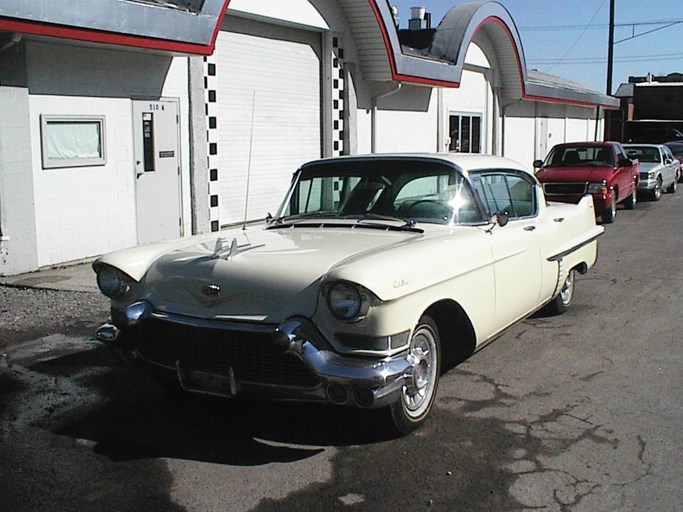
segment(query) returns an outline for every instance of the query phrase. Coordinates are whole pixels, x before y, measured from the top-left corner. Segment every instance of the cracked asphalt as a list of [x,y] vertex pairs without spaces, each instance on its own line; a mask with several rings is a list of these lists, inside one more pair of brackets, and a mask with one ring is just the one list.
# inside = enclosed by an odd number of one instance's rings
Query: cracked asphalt
[[594,270],[577,280],[576,302],[564,316],[529,318],[443,376],[433,416],[420,432],[398,439],[387,438],[377,418],[346,409],[296,404],[235,404],[221,400],[170,394],[138,370],[119,366],[88,334],[106,315],[106,303],[97,294],[0,287],[0,510],[7,511],[383,511],[683,511],[683,403],[683,350],[680,305],[683,301],[683,232],[678,221],[683,207],[683,194],[666,194],[659,203],[642,202],[632,212],[619,209],[616,221],[600,240],[600,259]]

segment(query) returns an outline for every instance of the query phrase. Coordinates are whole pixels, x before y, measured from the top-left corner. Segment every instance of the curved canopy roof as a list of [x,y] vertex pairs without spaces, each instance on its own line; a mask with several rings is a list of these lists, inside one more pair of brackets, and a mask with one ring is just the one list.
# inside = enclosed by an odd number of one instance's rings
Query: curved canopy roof
[[[365,79],[376,81],[397,81],[432,86],[459,87],[465,65],[465,58],[470,44],[484,42],[499,78],[503,96],[507,99],[526,99],[589,106],[619,107],[619,100],[564,79],[527,70],[521,39],[511,15],[502,5],[494,1],[458,4],[449,11],[434,31],[430,48],[420,51],[403,46],[387,0],[337,0],[353,35],[359,56],[359,65]],[[212,54],[217,35],[230,0],[70,0],[57,2],[0,0],[0,31],[13,32],[151,49],[168,52],[203,55]]]
[[[495,69],[499,73],[503,96],[510,99],[526,99],[589,106],[598,105],[609,108],[619,108],[619,100],[561,78],[527,70],[521,39],[513,19],[505,7],[495,1],[457,4],[448,12],[435,30],[430,47],[423,51],[414,51],[401,45],[396,27],[387,2],[380,0],[338,0],[347,15],[347,19],[358,44],[363,46],[359,49],[362,71],[367,78],[375,80],[392,80],[437,86],[459,87],[465,65],[465,57],[471,43],[485,40],[494,55],[490,56],[496,62]],[[381,36],[368,37],[368,32],[377,29],[368,25],[367,14],[374,14]]]

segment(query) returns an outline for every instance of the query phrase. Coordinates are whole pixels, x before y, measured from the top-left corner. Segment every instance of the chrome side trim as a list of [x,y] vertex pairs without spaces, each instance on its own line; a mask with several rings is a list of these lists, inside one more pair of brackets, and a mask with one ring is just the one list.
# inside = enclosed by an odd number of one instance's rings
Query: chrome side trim
[[557,254],[551,256],[546,259],[550,262],[560,260],[564,257],[591,243],[604,233],[604,230],[596,235],[570,248]]

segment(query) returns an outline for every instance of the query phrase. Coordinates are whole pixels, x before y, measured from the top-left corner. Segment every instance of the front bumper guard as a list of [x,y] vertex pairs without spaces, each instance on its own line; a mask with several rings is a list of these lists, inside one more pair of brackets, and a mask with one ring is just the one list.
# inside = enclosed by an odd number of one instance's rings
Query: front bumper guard
[[[177,361],[174,368],[146,360],[131,346],[122,347],[121,334],[123,330],[113,323],[105,323],[96,331],[96,338],[112,349],[120,356],[122,352],[132,354],[134,358],[156,366],[161,366],[175,373],[182,388],[190,392],[216,396],[234,397],[238,396],[305,401],[327,401],[341,405],[349,405],[365,408],[376,408],[389,405],[400,399],[403,389],[414,381],[415,368],[407,358],[407,351],[388,357],[364,357],[341,355],[327,348],[319,348],[313,340],[301,337],[303,322],[290,320],[281,325],[275,332],[276,343],[286,352],[298,356],[320,381],[320,385],[313,389],[236,381],[233,372],[226,376],[193,371],[182,366],[182,361]],[[140,315],[141,308],[137,302],[118,314],[128,317],[124,328],[130,327],[148,316],[158,316],[171,321],[183,321],[182,317],[164,313],[160,315],[147,311],[145,315]],[[194,324],[199,323],[216,328],[219,322],[190,320]]]

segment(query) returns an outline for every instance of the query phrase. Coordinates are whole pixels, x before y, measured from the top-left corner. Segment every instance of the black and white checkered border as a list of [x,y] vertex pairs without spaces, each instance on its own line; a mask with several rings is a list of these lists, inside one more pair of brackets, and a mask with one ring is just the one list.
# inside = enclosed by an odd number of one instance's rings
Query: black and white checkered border
[[208,178],[209,210],[210,228],[211,232],[220,230],[219,211],[219,181],[218,170],[219,158],[218,154],[219,148],[218,139],[219,135],[217,126],[218,120],[216,61],[214,56],[204,56],[204,77],[205,105],[207,121],[207,164],[209,173]]
[[345,146],[345,121],[346,85],[344,65],[344,57],[343,40],[341,34],[334,34],[332,38],[332,122],[332,155],[337,156],[342,155],[347,153]]

